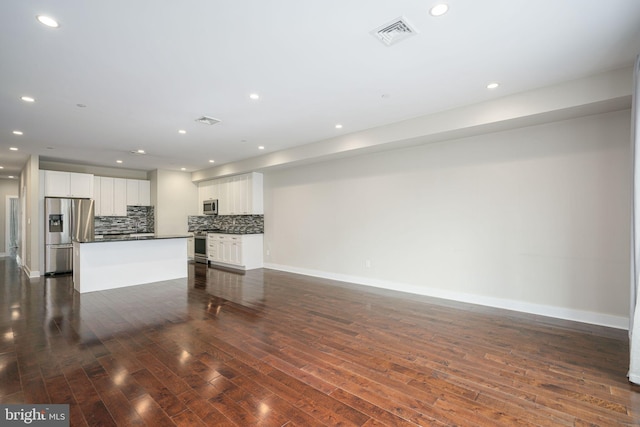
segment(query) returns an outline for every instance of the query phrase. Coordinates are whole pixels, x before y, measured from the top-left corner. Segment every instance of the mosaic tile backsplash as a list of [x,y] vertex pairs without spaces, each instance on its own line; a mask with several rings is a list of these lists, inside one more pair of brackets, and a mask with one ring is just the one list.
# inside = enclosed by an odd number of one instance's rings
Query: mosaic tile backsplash
[[127,206],[127,217],[101,216],[96,216],[94,221],[95,231],[95,235],[121,234],[138,233],[154,233],[154,206]]
[[191,232],[218,229],[225,233],[236,234],[260,234],[264,232],[264,215],[223,215],[219,216],[213,215],[205,215],[203,216],[188,216],[188,231]]

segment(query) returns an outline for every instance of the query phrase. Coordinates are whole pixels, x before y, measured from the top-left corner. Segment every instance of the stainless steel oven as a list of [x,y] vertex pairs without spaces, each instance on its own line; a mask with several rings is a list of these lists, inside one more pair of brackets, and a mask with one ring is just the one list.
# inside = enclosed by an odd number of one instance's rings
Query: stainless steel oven
[[194,258],[195,262],[204,263],[208,263],[207,252],[207,232],[194,232]]

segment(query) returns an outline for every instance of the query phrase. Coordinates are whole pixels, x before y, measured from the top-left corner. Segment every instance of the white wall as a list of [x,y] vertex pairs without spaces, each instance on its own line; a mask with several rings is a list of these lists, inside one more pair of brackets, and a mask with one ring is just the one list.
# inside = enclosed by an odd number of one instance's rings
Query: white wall
[[7,213],[8,196],[18,197],[19,191],[19,181],[14,179],[0,179],[0,256],[8,255],[9,251],[6,245],[7,235],[6,231],[9,220]]
[[168,235],[177,234],[186,234],[188,230],[187,216],[198,214],[198,198],[197,185],[192,182],[190,173],[165,170],[155,170],[150,173],[151,187],[151,202],[155,207],[155,232],[158,234]]
[[274,171],[265,172],[265,259],[269,267],[417,293],[626,328],[628,313],[630,174],[630,110],[626,110],[483,135]]
[[40,266],[40,258],[42,251],[40,242],[39,227],[41,215],[41,205],[39,201],[40,183],[39,171],[38,167],[39,163],[39,156],[31,155],[21,171],[19,187],[20,207],[20,236],[19,240],[20,254],[20,263],[27,276],[31,278],[36,278],[40,276],[39,266]]

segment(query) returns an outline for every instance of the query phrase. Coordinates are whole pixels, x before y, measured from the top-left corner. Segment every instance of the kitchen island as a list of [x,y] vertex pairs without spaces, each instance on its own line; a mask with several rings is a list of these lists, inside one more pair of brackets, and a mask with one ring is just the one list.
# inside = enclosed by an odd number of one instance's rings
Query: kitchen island
[[187,243],[188,235],[155,235],[151,236],[124,236],[96,238],[73,242],[73,277],[74,287],[78,292],[83,293],[117,288],[167,280],[186,278],[188,274]]

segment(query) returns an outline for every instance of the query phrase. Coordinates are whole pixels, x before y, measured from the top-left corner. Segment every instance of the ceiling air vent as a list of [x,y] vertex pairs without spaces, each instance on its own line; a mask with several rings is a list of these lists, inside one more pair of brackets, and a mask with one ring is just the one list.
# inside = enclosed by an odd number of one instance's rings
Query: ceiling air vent
[[201,123],[209,125],[213,125],[220,122],[221,120],[214,118],[206,116],[202,116],[202,117],[196,119],[195,121]]
[[400,17],[375,29],[370,33],[387,46],[389,46],[407,38],[417,33],[417,32],[408,22],[405,17]]

